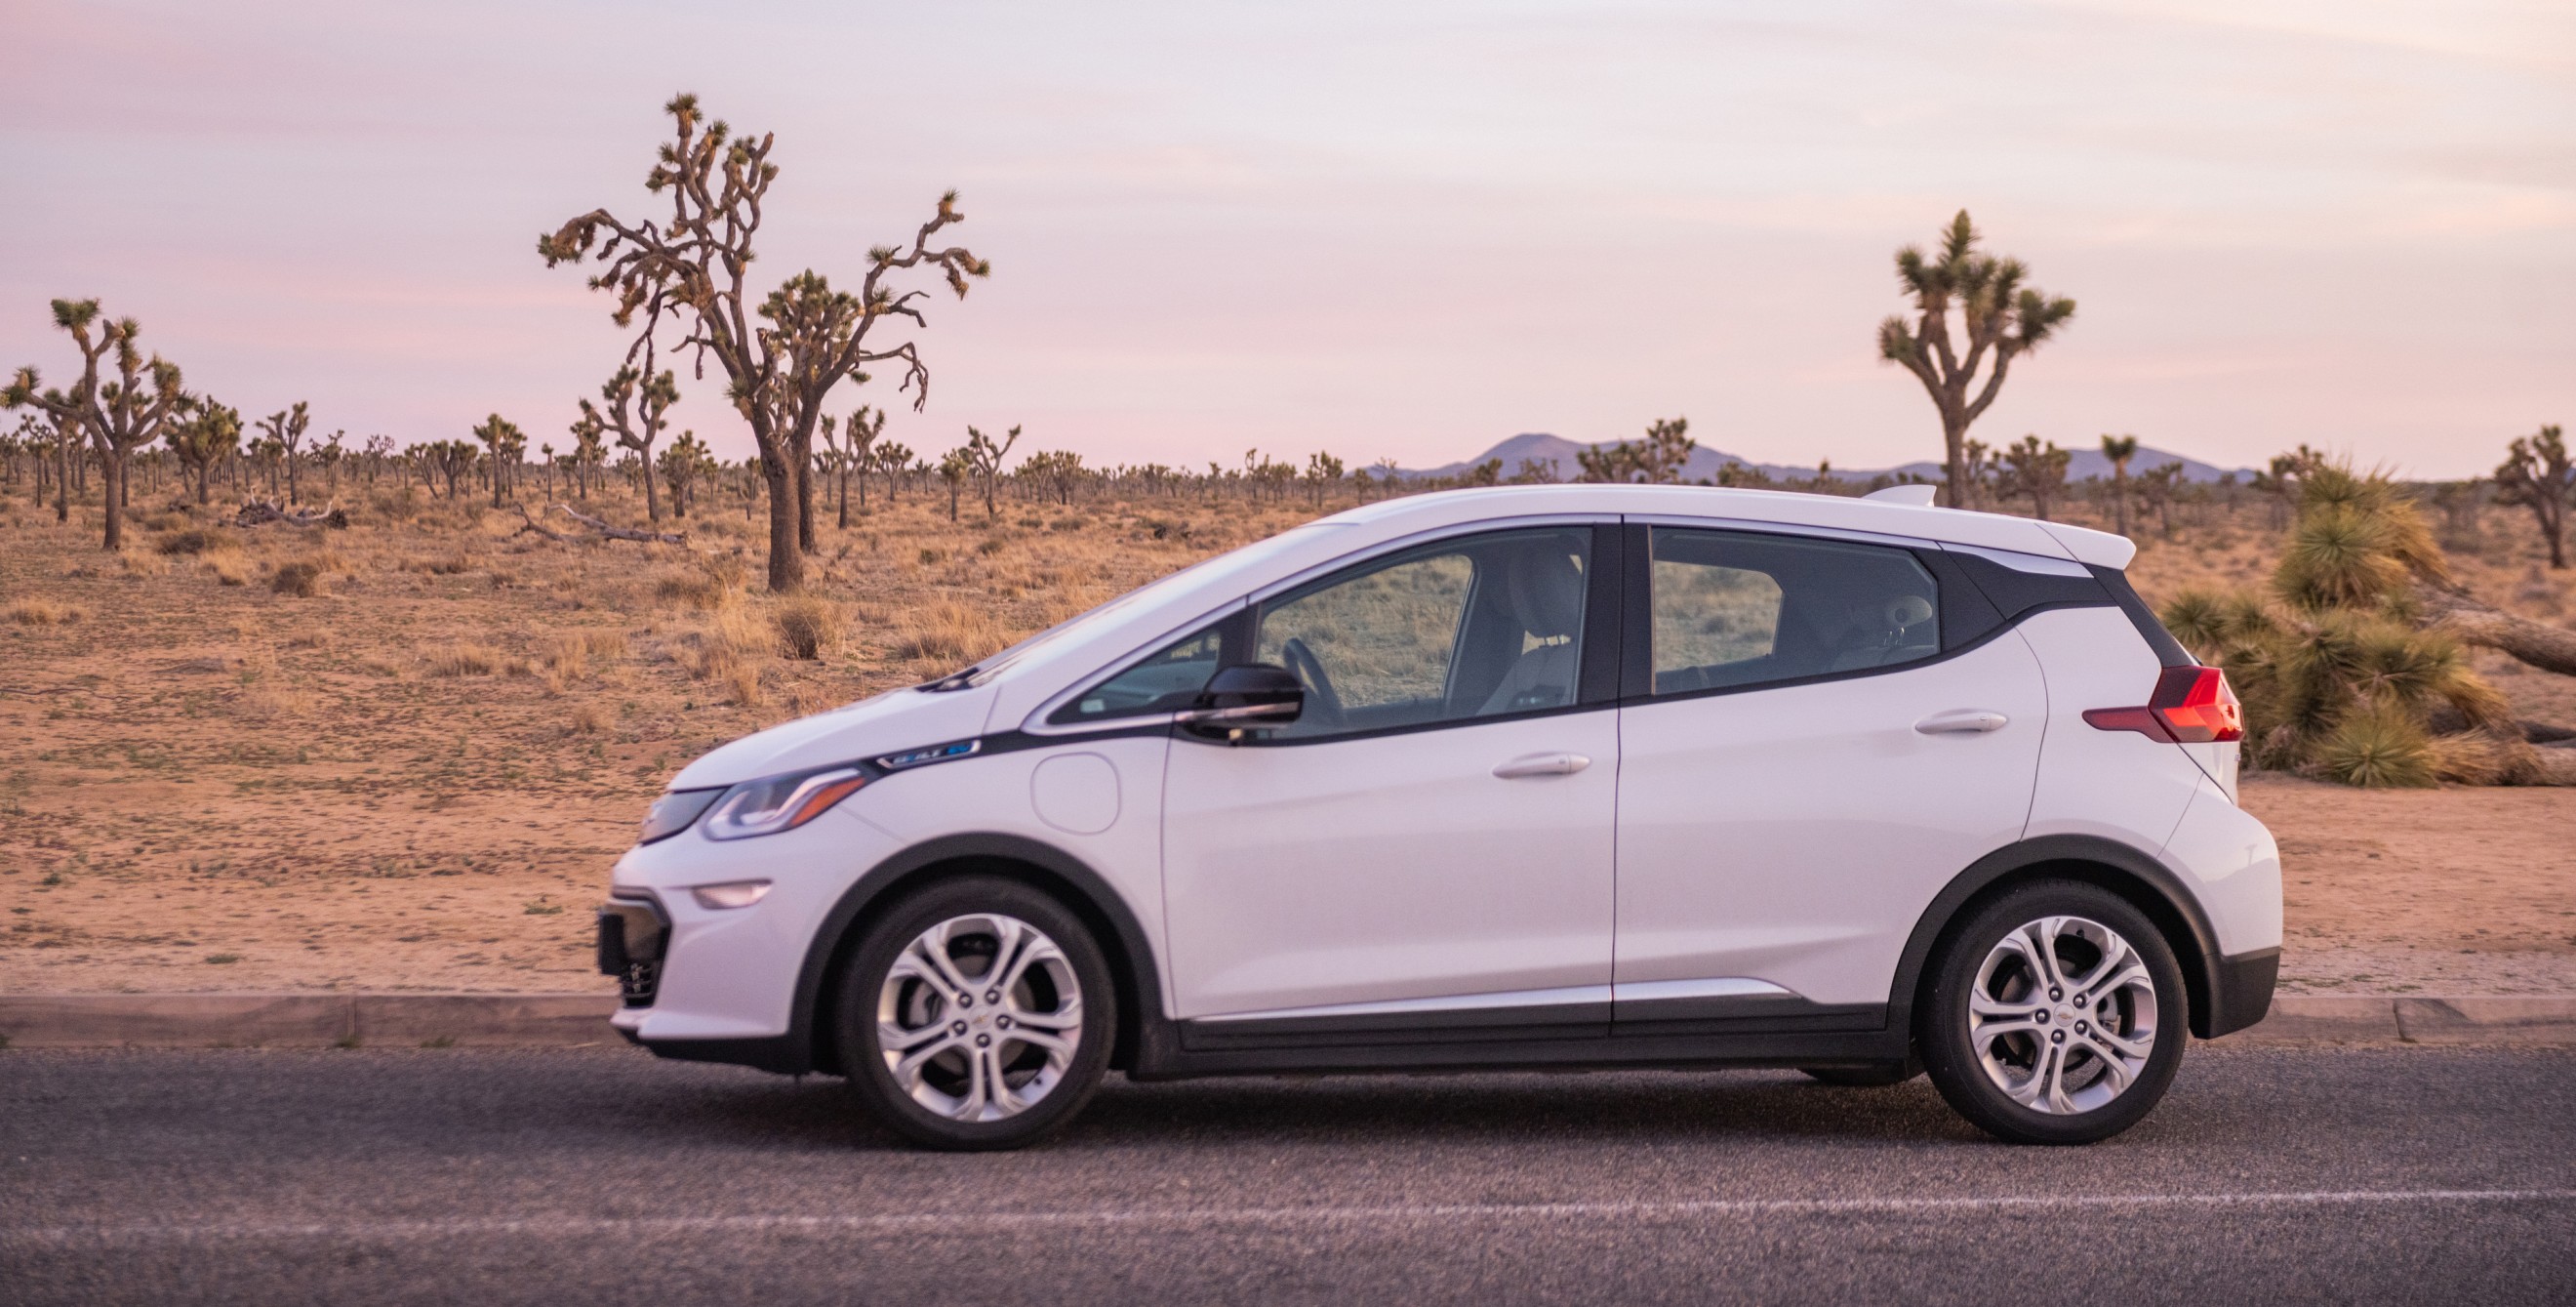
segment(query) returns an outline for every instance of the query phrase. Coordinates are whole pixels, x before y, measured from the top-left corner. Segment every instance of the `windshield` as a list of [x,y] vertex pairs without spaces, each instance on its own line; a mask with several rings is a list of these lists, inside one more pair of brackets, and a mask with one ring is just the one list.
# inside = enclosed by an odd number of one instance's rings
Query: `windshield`
[[981,685],[1031,653],[1074,629],[1109,614],[1134,606],[1216,569],[1254,566],[1302,541],[1313,531],[1346,525],[1333,522],[1308,522],[1252,544],[1191,564],[1047,628],[951,674],[923,685],[922,689],[934,691],[956,690]]

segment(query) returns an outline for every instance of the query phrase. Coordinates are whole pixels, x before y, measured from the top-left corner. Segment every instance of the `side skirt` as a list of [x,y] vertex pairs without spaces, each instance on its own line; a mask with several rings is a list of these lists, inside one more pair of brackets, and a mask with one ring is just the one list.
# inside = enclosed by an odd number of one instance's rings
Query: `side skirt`
[[1274,1031],[1256,1028],[1270,1023],[1184,1021],[1176,1023],[1178,1037],[1129,1073],[1136,1081],[1279,1073],[1661,1067],[1847,1066],[1902,1061],[1910,1052],[1907,1031],[1890,1027],[1885,1005],[1826,1006],[1801,1003],[1795,1011],[1779,1010],[1726,1018],[1421,1026],[1410,1029],[1373,1027],[1332,1032],[1307,1019]]

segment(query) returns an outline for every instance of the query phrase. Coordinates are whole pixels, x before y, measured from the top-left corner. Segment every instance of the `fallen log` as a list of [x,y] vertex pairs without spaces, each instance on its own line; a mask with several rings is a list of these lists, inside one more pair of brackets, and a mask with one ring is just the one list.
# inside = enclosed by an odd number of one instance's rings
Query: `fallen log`
[[584,514],[559,501],[551,506],[597,535],[605,538],[650,543],[685,544],[687,539],[683,533],[653,532],[615,526],[601,519]]
[[515,535],[533,533],[538,534],[549,540],[561,543],[572,543],[577,538],[553,530],[538,522],[523,505],[517,505],[525,524]]
[[2418,582],[2414,591],[2429,629],[2445,632],[2467,644],[2494,649],[2538,669],[2576,676],[2576,632],[2500,611],[2450,587]]
[[305,528],[320,526],[345,530],[349,524],[346,512],[335,505],[326,510],[308,507],[290,510],[273,501],[253,499],[244,503],[235,515],[234,524],[238,529],[273,523]]

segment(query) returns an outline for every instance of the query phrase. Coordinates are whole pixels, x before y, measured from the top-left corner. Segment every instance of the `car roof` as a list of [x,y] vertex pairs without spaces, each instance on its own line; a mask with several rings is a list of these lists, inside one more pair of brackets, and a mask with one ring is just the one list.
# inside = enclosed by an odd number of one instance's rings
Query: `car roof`
[[1616,516],[1760,528],[1767,525],[1935,542],[2113,567],[2125,567],[2135,548],[2126,537],[2032,519],[1832,495],[1694,486],[1564,484],[1460,489],[1397,497],[1318,519],[1162,578],[986,663],[998,689],[988,730],[1017,725],[1049,700],[1109,667],[1150,652],[1241,606],[1249,595],[1358,553],[1430,532],[1531,519]]

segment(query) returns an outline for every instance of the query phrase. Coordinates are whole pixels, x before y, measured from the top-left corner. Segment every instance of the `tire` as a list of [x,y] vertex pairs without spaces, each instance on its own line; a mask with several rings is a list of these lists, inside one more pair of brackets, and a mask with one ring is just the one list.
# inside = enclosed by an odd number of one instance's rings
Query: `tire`
[[1908,1082],[1924,1072],[1919,1060],[1911,1058],[1901,1063],[1888,1063],[1864,1067],[1798,1067],[1802,1074],[1824,1085],[1842,1088],[1863,1088],[1888,1087]]
[[1937,1090],[1960,1115],[2001,1140],[2028,1144],[2082,1144],[2106,1139],[2128,1129],[2153,1109],[2171,1083],[2188,1040],[2188,994],[2171,946],[2147,918],[2124,899],[2094,885],[2052,880],[2019,886],[1977,910],[1947,933],[1931,960],[1928,986],[1914,1016],[1917,1048]]
[[[1038,889],[1000,877],[974,876],[936,883],[902,899],[870,922],[839,982],[836,1025],[852,1090],[871,1114],[916,1144],[942,1150],[999,1150],[1025,1146],[1066,1123],[1086,1104],[1105,1074],[1117,1021],[1115,993],[1104,955],[1088,929],[1062,904]],[[1009,984],[985,985],[998,969]]]

